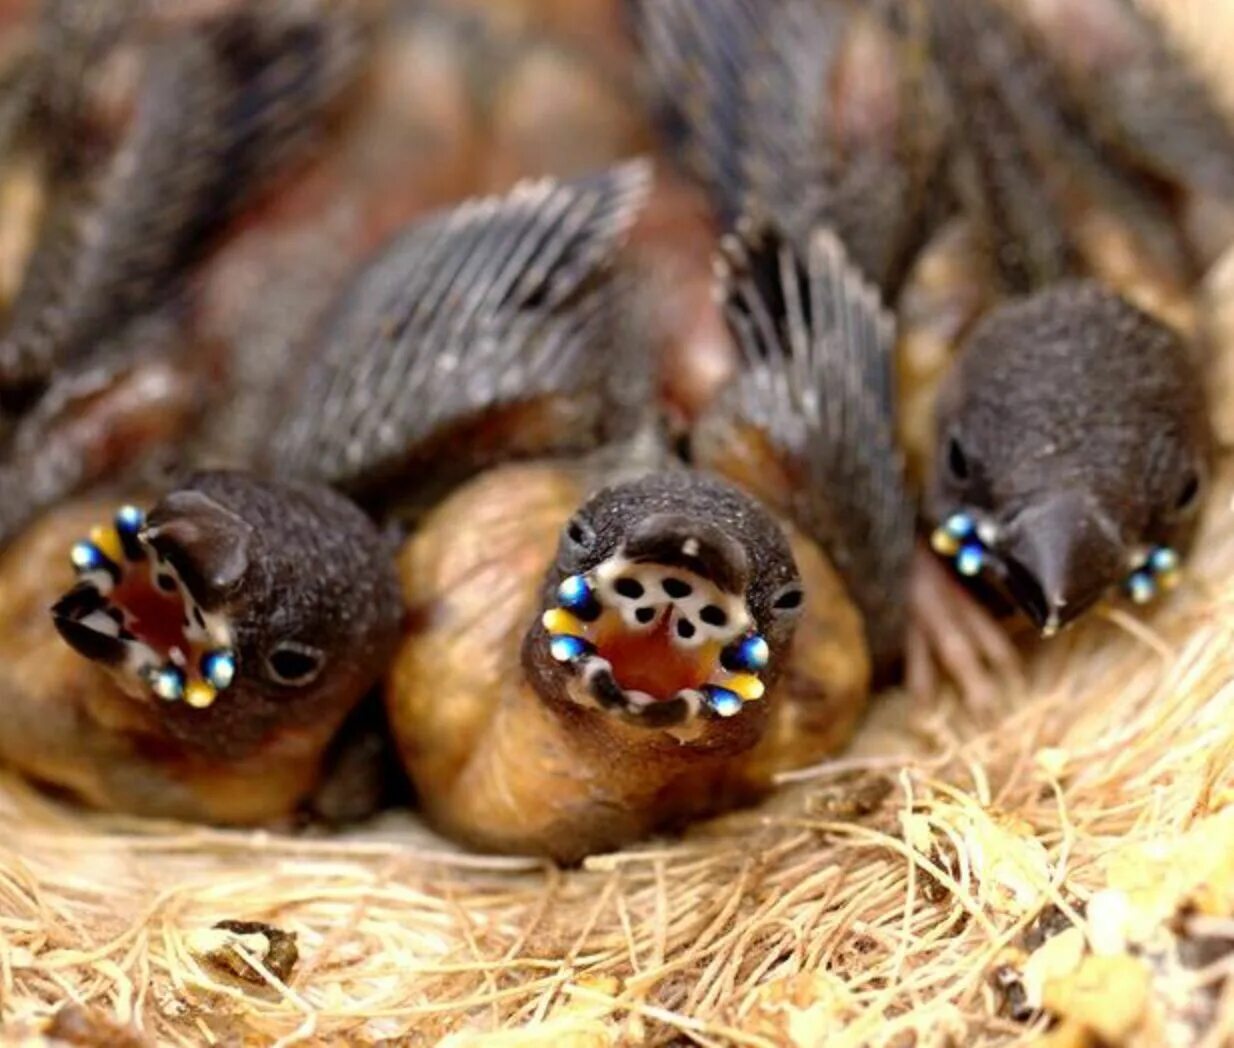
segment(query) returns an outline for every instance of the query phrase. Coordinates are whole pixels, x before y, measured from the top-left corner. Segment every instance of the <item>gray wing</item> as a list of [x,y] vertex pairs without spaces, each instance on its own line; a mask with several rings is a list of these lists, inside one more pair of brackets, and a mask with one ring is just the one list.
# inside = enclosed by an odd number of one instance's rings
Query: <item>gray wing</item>
[[221,224],[312,138],[325,111],[359,70],[360,23],[321,4],[275,0],[230,11],[205,24],[187,27],[152,46],[129,132],[95,185],[63,203],[46,227],[0,345],[0,390],[42,384],[55,368],[88,356],[95,345],[145,310],[157,307],[186,268],[200,256]]
[[693,444],[697,461],[752,489],[818,541],[839,571],[864,616],[875,665],[886,668],[900,653],[905,625],[906,587],[914,534],[914,515],[895,438],[893,371],[894,324],[874,288],[866,282],[833,232],[820,228],[801,251],[767,230],[725,239],[719,265],[720,292],[726,318],[741,355],[741,366],[731,385],[699,425]]
[[[787,232],[812,230],[829,219],[834,228],[837,215],[837,190],[847,171],[830,133],[832,101],[828,81],[835,67],[851,19],[843,4],[813,2],[809,0],[782,0],[763,14],[765,40],[743,77],[748,117],[742,163],[747,190],[743,205],[746,214],[765,218]],[[891,176],[894,165],[887,163],[880,169],[863,171],[867,187]],[[860,197],[849,204],[860,208]]]
[[444,472],[463,474],[497,459],[580,450],[595,446],[612,420],[605,417],[606,390],[614,374],[637,364],[623,356],[619,251],[646,198],[650,172],[646,163],[633,162],[573,183],[546,180],[523,184],[505,196],[477,200],[415,224],[368,266],[344,293],[308,355],[285,415],[272,437],[270,463],[274,470],[327,482],[358,495],[398,481],[410,488]]
[[745,209],[748,185],[745,167],[745,140],[749,127],[746,76],[760,53],[766,53],[769,9],[779,7],[779,0],[643,0],[635,8],[635,25],[669,137],[686,167],[707,186],[722,221],[730,226]]
[[208,384],[193,360],[194,348],[183,339],[185,320],[181,301],[173,301],[158,310],[147,313],[98,346],[89,360],[72,369],[60,371],[37,403],[11,425],[0,447],[0,548],[37,515],[75,493],[118,479],[140,476],[151,464],[169,458],[195,427],[208,404]]
[[[678,153],[709,190],[720,220],[731,229],[739,218],[766,219],[792,235],[827,224],[836,230],[863,271],[890,291],[897,287],[927,224],[926,191],[939,169],[941,130],[937,92],[926,81],[923,62],[914,60],[925,33],[914,24],[892,25],[881,3],[861,6],[833,0],[644,0],[637,12],[641,44]],[[879,83],[887,97],[876,103],[877,90],[866,89],[860,103],[845,95],[854,82]],[[874,67],[857,74],[861,61]]]
[[1132,59],[1109,69],[1109,74],[1078,85],[1080,98],[1100,139],[1135,165],[1156,176],[1185,187],[1197,186],[1226,199],[1234,197],[1234,126],[1202,82],[1189,67],[1186,58],[1175,50],[1166,29],[1144,4],[1129,0],[1117,0],[1117,4],[1139,49]]
[[1110,140],[1099,133],[1060,71],[1014,15],[995,0],[933,0],[929,5],[934,53],[948,87],[969,177],[967,201],[989,235],[1000,274],[1009,291],[1023,293],[1082,273],[1082,260],[1063,202],[1075,186],[1116,213],[1136,235],[1140,244],[1171,272],[1186,273],[1190,265],[1174,222],[1152,181],[1110,148]]

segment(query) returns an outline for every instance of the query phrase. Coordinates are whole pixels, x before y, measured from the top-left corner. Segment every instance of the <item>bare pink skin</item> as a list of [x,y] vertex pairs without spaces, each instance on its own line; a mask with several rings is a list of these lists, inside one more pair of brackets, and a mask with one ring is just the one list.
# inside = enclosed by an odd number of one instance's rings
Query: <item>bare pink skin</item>
[[631,235],[632,248],[653,275],[649,287],[673,289],[671,295],[656,295],[656,312],[651,321],[662,348],[661,390],[676,422],[686,426],[696,419],[733,374],[736,366],[735,349],[713,294],[714,278],[711,262],[717,234],[709,203],[702,190],[661,167],[647,207]]
[[1133,20],[1128,19],[1117,0],[1025,0],[1017,6],[1033,26],[1046,40],[1056,55],[1062,58],[1075,73],[1097,76],[1101,71],[1132,62],[1142,53],[1144,44],[1138,27]]
[[830,87],[836,143],[843,154],[879,149],[893,153],[897,142],[901,113],[899,58],[894,43],[883,28],[871,18],[856,20],[832,70]]
[[906,685],[913,696],[923,701],[932,698],[945,679],[953,682],[966,706],[977,716],[984,717],[996,710],[1000,697],[1023,684],[1023,673],[1020,656],[1003,627],[956,581],[930,550],[920,545],[914,561],[909,590],[910,619],[906,648]]

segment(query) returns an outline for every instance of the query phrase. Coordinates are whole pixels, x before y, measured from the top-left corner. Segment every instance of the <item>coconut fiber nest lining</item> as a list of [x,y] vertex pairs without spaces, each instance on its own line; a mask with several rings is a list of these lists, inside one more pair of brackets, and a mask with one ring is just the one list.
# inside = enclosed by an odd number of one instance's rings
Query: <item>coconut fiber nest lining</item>
[[[397,1043],[606,1045],[623,1043],[812,1044],[1008,1043],[1046,1031],[1047,1015],[1066,1017],[1049,1036],[1080,1045],[1091,1030],[1115,1044],[1229,1043],[1234,1022],[1234,789],[1234,530],[1230,525],[1234,462],[1225,461],[1189,580],[1149,621],[1115,610],[1045,647],[1030,658],[1028,695],[1010,697],[995,722],[980,726],[951,697],[923,706],[884,696],[848,757],[786,785],[770,803],[699,827],[683,840],[654,842],[571,869],[458,854],[405,816],[347,838],[313,839],[159,825],[81,813],[6,777],[0,796],[0,959],[6,1034],[21,1041],[67,1001],[80,1004],[56,1020],[95,1031],[99,1043],[123,1043],[103,1018],[138,1026],[150,1043]],[[208,930],[220,920],[261,921],[296,936],[300,960],[281,980],[275,955],[251,969],[234,951],[217,963],[231,938]],[[238,940],[256,961],[270,943],[260,934]]]
[[[698,1043],[716,1045],[1003,1044],[1041,1036],[1053,1044],[1227,1044],[1234,1031],[1234,696],[1234,460],[1221,462],[1187,583],[1145,619],[1115,607],[1027,656],[1027,687],[978,719],[947,693],[923,706],[895,693],[880,698],[854,746],[842,760],[795,776],[765,805],[699,826],[683,839],[654,841],[571,869],[458,853],[404,814],[348,836],[312,838],[156,824],[81,812],[6,776],[0,783],[0,960],[5,1038],[34,1044],[50,1030],[93,1044],[320,1044],[581,1045]],[[285,935],[294,935],[298,960],[291,965]]]
[[462,854],[402,814],[352,835],[311,837],[213,830],[83,813],[0,773],[0,1040],[36,1044],[44,1037],[94,1044],[339,1044],[558,1045],[673,1044],[733,1045],[958,1044],[1230,1044],[1234,1034],[1234,744],[1234,526],[1234,460],[1221,462],[1186,584],[1146,618],[1115,608],[1028,655],[1026,687],[978,719],[948,693],[925,705],[894,693],[880,697],[854,745],[841,760],[796,777],[764,805],[698,826],[682,840],[656,840],[573,868]]

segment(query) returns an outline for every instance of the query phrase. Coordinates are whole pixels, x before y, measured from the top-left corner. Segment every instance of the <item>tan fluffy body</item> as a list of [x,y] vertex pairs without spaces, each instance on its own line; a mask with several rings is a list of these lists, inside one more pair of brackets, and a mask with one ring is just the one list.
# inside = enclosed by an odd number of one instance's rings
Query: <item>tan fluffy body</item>
[[256,751],[237,760],[209,759],[189,752],[161,729],[151,698],[138,701],[121,691],[104,669],[75,653],[57,634],[47,609],[72,584],[73,574],[66,553],[74,541],[114,510],[114,499],[92,498],[69,503],[45,515],[6,550],[0,560],[0,703],[5,711],[0,720],[0,757],[32,778],[66,790],[92,806],[152,816],[241,825],[258,824],[288,816],[316,784],[323,749],[342,718],[327,718],[305,730],[284,731],[266,740]]
[[524,676],[520,658],[522,638],[538,607],[543,574],[555,551],[558,533],[585,494],[587,476],[576,470],[548,464],[495,469],[462,488],[433,511],[401,553],[399,568],[410,613],[410,627],[389,676],[387,702],[395,737],[429,819],[450,834],[483,849],[542,854],[567,862],[766,791],[775,772],[819,759],[847,742],[867,698],[870,670],[860,618],[826,559],[809,540],[792,534],[794,553],[809,596],[786,673],[765,698],[769,714],[761,741],[739,756],[695,753],[671,735],[625,724],[602,711],[580,708],[557,712],[536,695]]

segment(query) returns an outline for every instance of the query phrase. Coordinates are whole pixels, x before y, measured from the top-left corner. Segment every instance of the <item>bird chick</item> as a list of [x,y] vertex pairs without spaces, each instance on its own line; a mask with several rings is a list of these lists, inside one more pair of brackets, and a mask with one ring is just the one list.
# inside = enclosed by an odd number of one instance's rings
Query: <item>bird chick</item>
[[[1042,633],[1054,633],[1121,584],[1140,603],[1172,583],[1195,521],[1191,505],[1169,512],[1179,494],[1147,463],[1148,449],[1181,445],[1176,466],[1192,500],[1200,501],[1209,440],[1198,375],[1185,341],[1197,324],[1191,295],[1197,263],[1178,226],[1178,196],[1186,191],[1179,157],[1192,157],[1195,178],[1216,192],[1230,141],[1209,102],[1147,18],[1120,0],[949,3],[927,4],[933,51],[957,129],[953,172],[974,244],[986,254],[983,268],[1006,293],[1027,297],[994,306],[977,328],[970,329],[973,310],[960,313],[955,363],[930,367],[927,377],[942,376],[935,431],[926,454],[927,512],[934,547],[967,582],[998,612],[1019,606]],[[1010,649],[997,630],[955,603],[959,592],[924,556],[914,603],[950,601],[946,629],[919,613],[913,620],[949,662],[1006,671]],[[973,299],[965,266],[952,266],[962,283],[934,288],[933,304],[988,307],[996,287]],[[1179,125],[1163,136],[1154,109],[1166,97]],[[1160,96],[1139,109],[1126,103],[1136,84]],[[990,691],[969,672],[966,693]],[[947,354],[915,338],[905,348]],[[1095,276],[1111,291],[1072,282]],[[1162,382],[1174,391],[1152,401]]]
[[388,547],[363,512],[329,490],[220,472],[197,474],[143,511],[136,503],[122,506],[108,523],[98,497],[60,507],[26,530],[0,562],[6,656],[0,686],[7,713],[0,735],[4,760],[36,779],[61,787],[100,807],[149,815],[248,824],[288,815],[316,784],[323,751],[348,713],[377,679],[397,640],[403,612]]
[[586,180],[535,183],[415,225],[347,289],[271,443],[275,464],[310,471],[376,505],[417,504],[417,521],[398,561],[410,621],[387,681],[386,704],[396,742],[424,809],[435,826],[474,846],[571,860],[759,794],[779,768],[819,758],[847,738],[868,695],[871,667],[895,658],[903,625],[903,576],[911,548],[912,518],[892,437],[889,321],[832,234],[818,233],[805,256],[772,232],[725,248],[722,293],[742,362],[740,374],[700,423],[684,459],[647,426],[651,370],[621,321],[629,308],[619,250],[647,194],[647,169],[629,164]]
[[1000,308],[981,321],[944,381],[938,404],[936,452],[925,505],[937,550],[952,558],[961,575],[983,577],[1004,591],[1044,635],[1058,632],[1115,589],[1124,588],[1134,601],[1145,602],[1175,579],[1179,560],[1191,542],[1209,476],[1212,438],[1199,369],[1189,348],[1172,330],[1115,294],[1091,283],[1065,283]]

